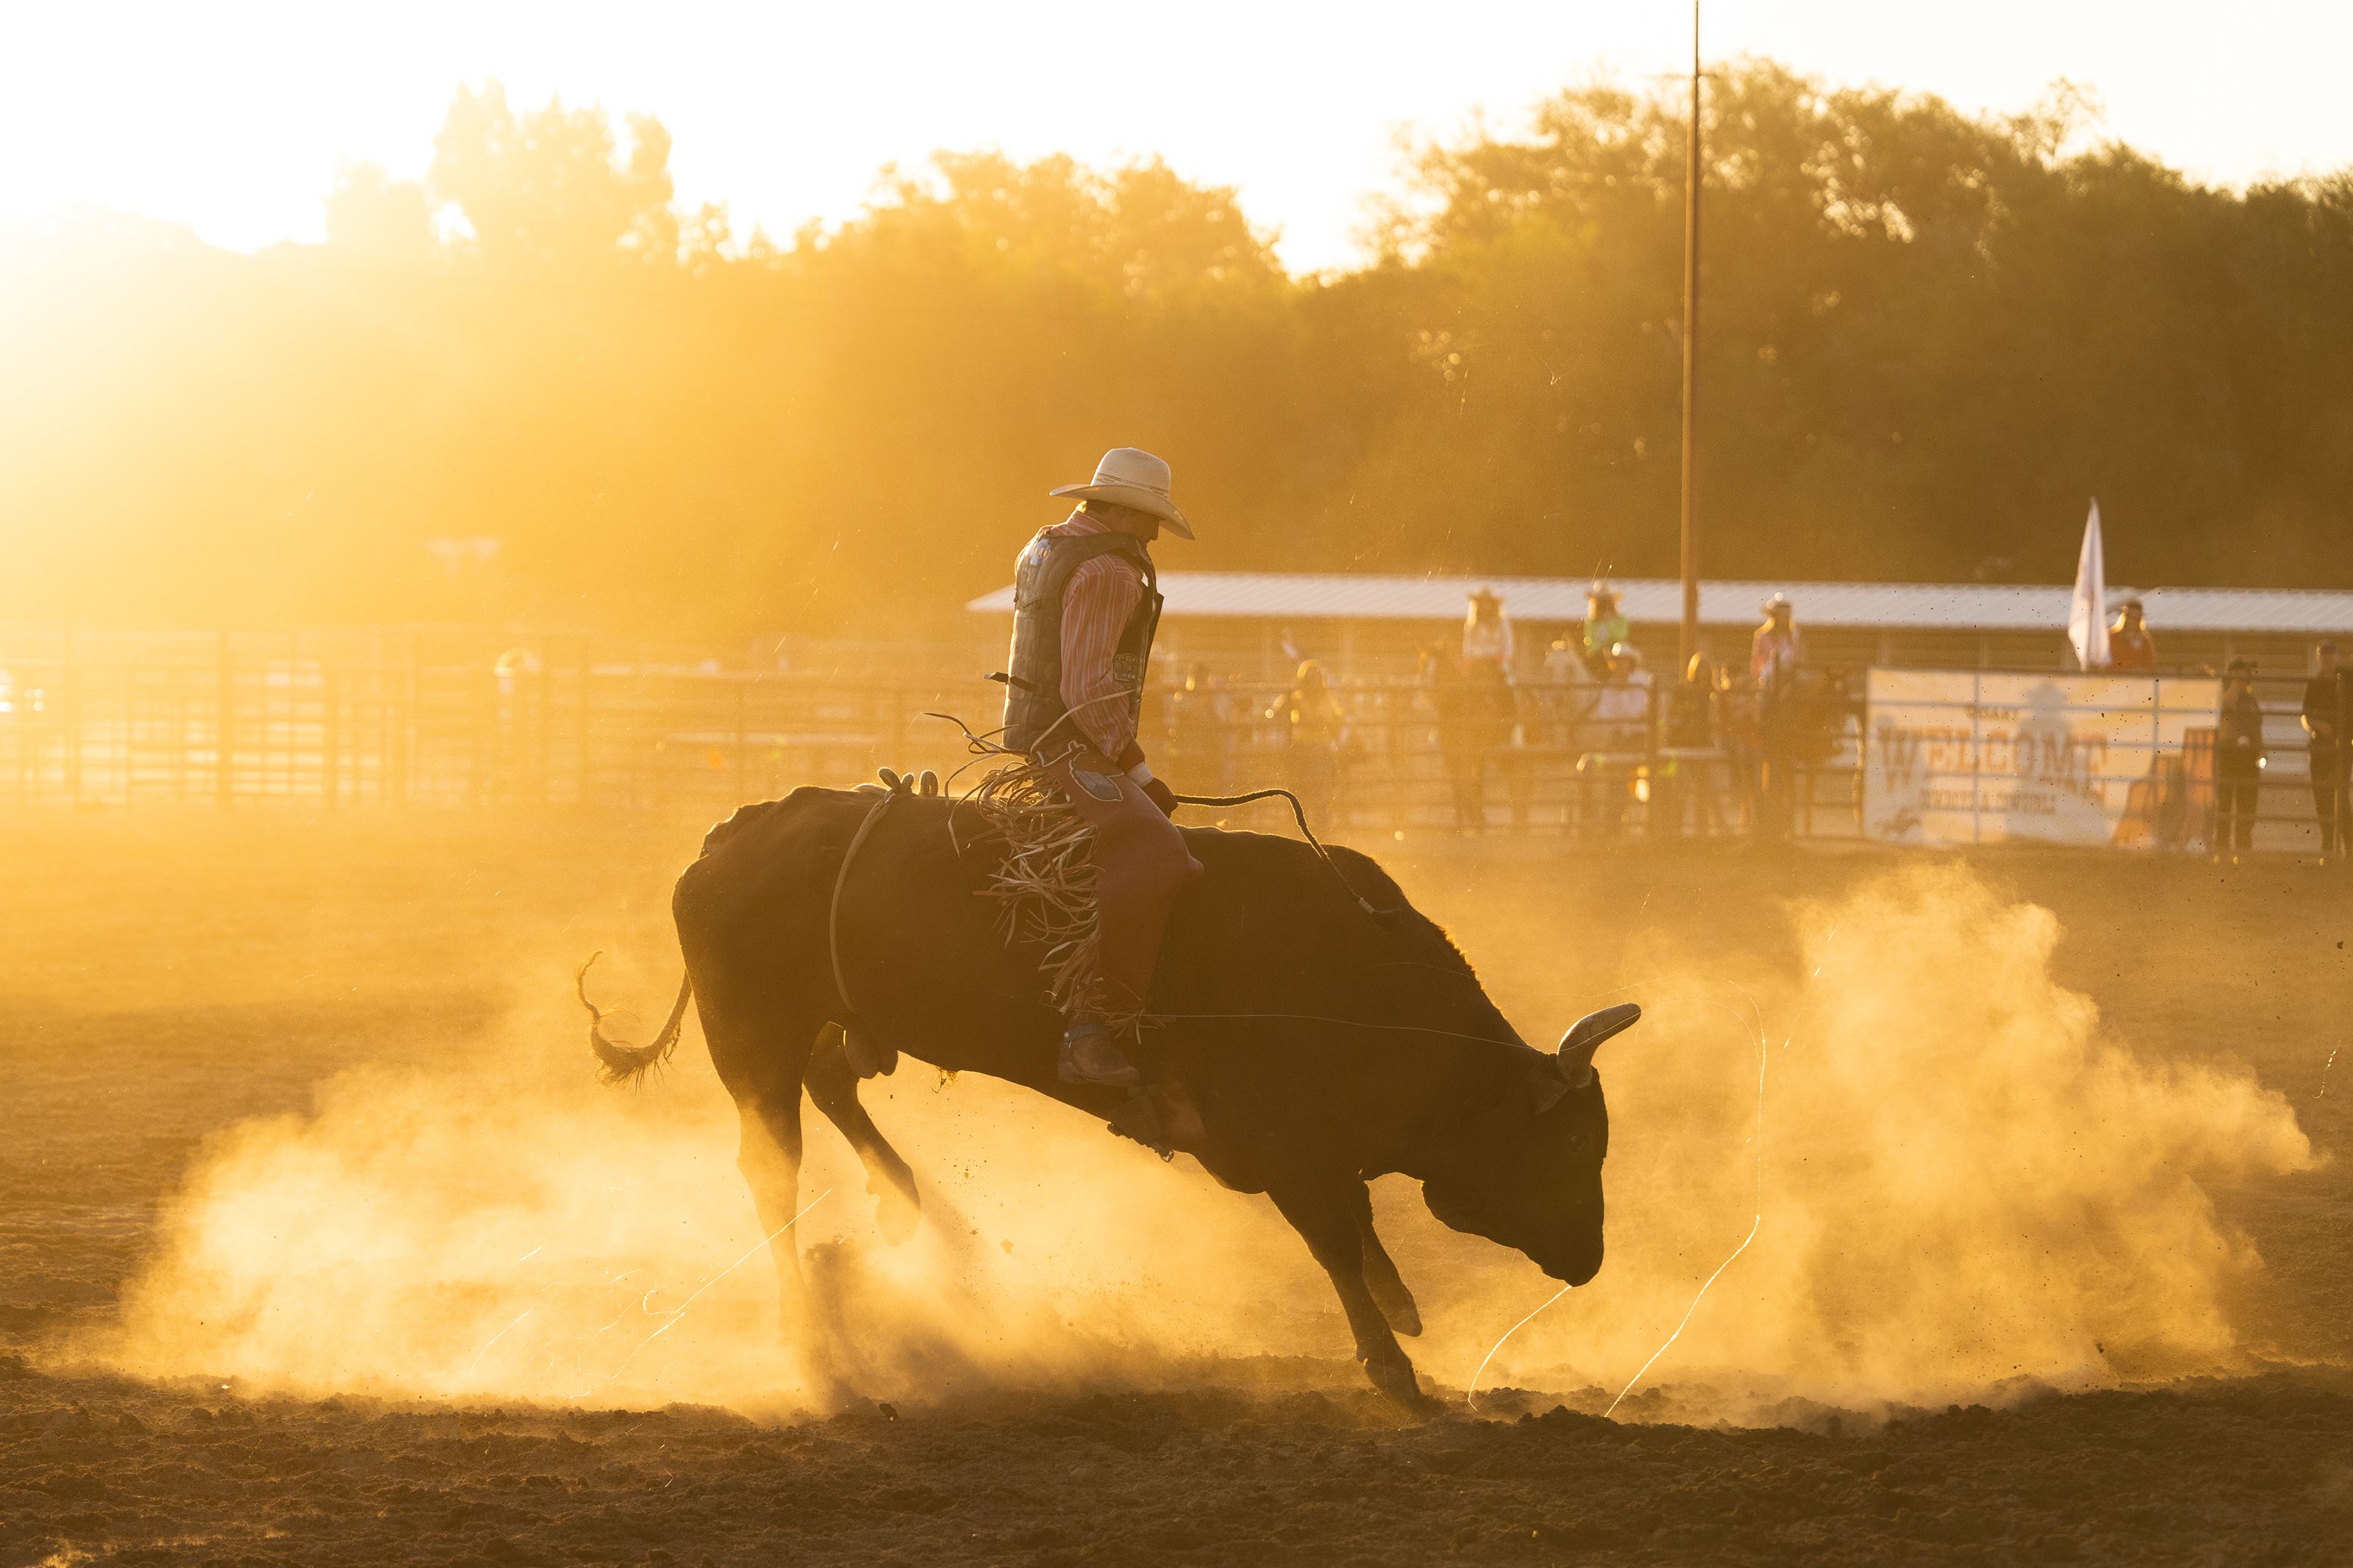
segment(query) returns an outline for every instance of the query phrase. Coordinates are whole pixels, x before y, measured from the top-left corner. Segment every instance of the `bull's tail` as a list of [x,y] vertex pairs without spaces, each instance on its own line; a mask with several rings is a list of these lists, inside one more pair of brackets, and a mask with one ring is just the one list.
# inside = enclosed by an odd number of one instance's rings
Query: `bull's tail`
[[611,1013],[599,1008],[586,994],[586,975],[601,953],[600,950],[585,962],[575,975],[575,990],[581,1004],[590,1014],[589,1045],[597,1060],[599,1080],[609,1086],[638,1083],[646,1073],[665,1062],[676,1047],[691,993],[691,976],[683,977],[674,1006],[660,1033],[648,1045],[632,1047],[609,1038],[601,1027]]

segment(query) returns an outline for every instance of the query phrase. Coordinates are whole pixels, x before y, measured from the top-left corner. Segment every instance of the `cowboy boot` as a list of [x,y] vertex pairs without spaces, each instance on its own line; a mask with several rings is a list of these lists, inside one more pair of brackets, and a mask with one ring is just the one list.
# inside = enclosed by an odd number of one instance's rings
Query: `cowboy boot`
[[1141,1075],[1118,1047],[1109,1027],[1100,1021],[1087,1021],[1070,1026],[1061,1039],[1059,1059],[1059,1076],[1063,1082],[1131,1088],[1140,1082]]

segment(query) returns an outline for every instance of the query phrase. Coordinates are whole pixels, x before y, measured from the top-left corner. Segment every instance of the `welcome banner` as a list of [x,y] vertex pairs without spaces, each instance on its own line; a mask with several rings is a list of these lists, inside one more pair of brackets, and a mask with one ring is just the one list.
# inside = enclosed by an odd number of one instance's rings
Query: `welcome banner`
[[2021,840],[2144,849],[2200,849],[2213,812],[2212,747],[2221,683],[2211,679],[1873,669],[1870,673],[1863,818],[1866,836],[1889,843],[1953,846]]

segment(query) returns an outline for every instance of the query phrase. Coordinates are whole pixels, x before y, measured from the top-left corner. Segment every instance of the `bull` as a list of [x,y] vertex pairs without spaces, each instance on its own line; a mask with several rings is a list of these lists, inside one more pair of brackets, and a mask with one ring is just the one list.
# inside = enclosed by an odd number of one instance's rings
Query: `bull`
[[[1401,1405],[1427,1404],[1397,1335],[1419,1332],[1419,1309],[1374,1229],[1367,1182],[1393,1171],[1418,1180],[1431,1213],[1447,1226],[1514,1248],[1569,1286],[1589,1280],[1602,1263],[1608,1117],[1594,1048],[1640,1015],[1630,1004],[1583,1019],[1552,1053],[1529,1047],[1489,998],[1463,954],[1368,856],[1254,833],[1187,828],[1187,842],[1207,871],[1175,909],[1155,981],[1145,1050],[1155,1068],[1162,1143],[1190,1154],[1227,1188],[1267,1195],[1331,1278],[1370,1382]],[[688,974],[668,1027],[649,1045],[627,1047],[591,1032],[609,1080],[632,1079],[668,1053],[691,995],[716,1071],[740,1110],[740,1166],[772,1241],[786,1335],[808,1338],[809,1303],[789,1225],[797,1213],[804,1091],[861,1157],[885,1236],[903,1239],[921,1207],[914,1174],[864,1110],[845,1025],[870,1069],[903,1053],[945,1069],[993,1075],[1107,1120],[1125,1110],[1126,1090],[1062,1083],[1056,1069],[1061,1018],[1046,1002],[1037,953],[1008,944],[981,893],[1001,850],[950,800],[905,795],[874,816],[872,794],[807,788],[742,810],[712,830],[674,889],[673,911]]]

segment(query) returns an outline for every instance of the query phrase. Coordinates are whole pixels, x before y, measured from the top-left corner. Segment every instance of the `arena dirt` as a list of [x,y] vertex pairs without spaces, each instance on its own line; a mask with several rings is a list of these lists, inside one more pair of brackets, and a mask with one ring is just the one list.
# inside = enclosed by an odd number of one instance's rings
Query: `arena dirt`
[[[849,1367],[862,1399],[816,1409],[764,1331],[769,1287],[733,1175],[733,1115],[696,1055],[634,1099],[588,1085],[567,966],[603,946],[610,991],[651,1010],[675,983],[665,889],[696,827],[641,821],[299,819],[19,819],[0,841],[0,1024],[11,1068],[0,1131],[0,1563],[83,1561],[2345,1561],[2353,1508],[2353,1185],[2341,1166],[2353,898],[2308,867],[2216,868],[2037,854],[1917,864],[1867,855],[1576,855],[1507,844],[1370,844],[1460,939],[1506,1009],[1533,1036],[1623,993],[1652,1013],[1603,1063],[1615,1118],[1609,1263],[1504,1347],[1471,1414],[1408,1426],[1362,1388],[1324,1280],[1263,1206],[1118,1144],[1075,1117],[911,1064],[873,1100],[935,1197],[926,1233],[902,1250],[875,1241],[857,1171],[812,1122],[812,1267],[864,1335]],[[1430,1329],[1409,1348],[1451,1403],[1500,1331],[1552,1291],[1529,1267],[1436,1227],[1394,1179],[1380,1211]],[[1752,1223],[1757,1237],[1612,1424],[1598,1418]]]

